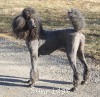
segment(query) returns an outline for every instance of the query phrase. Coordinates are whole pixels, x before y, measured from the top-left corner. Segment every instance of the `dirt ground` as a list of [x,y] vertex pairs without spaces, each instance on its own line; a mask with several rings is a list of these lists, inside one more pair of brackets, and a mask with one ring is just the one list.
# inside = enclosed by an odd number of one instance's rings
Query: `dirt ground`
[[[39,59],[39,66],[40,76],[39,81],[35,83],[35,87],[33,87],[29,88],[27,83],[26,83],[29,78],[30,66],[30,59],[28,50],[23,41],[16,42],[12,40],[1,38],[0,39],[0,97],[100,97],[100,68],[99,66],[95,66],[95,63],[92,62],[91,59],[87,58],[88,65],[90,73],[89,79],[86,85],[79,85],[76,91],[75,92],[71,92],[67,91],[72,87],[72,73],[73,73],[71,68],[66,57],[66,54],[60,51],[56,51],[52,54],[51,55],[41,56]],[[78,60],[77,62],[77,67],[79,72],[80,80],[81,82],[82,78],[82,66]]]

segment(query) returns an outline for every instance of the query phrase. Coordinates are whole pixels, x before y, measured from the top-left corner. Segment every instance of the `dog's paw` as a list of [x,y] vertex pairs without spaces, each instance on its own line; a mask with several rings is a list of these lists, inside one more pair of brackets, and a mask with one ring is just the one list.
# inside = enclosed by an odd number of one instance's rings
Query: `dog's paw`
[[87,84],[85,83],[87,82],[83,80],[81,83],[81,85]]
[[76,91],[76,88],[74,87],[69,90],[68,91],[72,92]]

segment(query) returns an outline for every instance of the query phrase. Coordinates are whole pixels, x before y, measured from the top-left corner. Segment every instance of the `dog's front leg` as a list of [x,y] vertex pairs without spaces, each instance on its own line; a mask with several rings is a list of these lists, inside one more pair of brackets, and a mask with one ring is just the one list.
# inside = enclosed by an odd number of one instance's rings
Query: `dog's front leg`
[[38,40],[31,40],[33,41],[26,42],[28,48],[30,53],[31,62],[31,66],[30,75],[29,86],[31,86],[34,82],[35,84],[35,80],[36,82],[39,78],[38,67]]

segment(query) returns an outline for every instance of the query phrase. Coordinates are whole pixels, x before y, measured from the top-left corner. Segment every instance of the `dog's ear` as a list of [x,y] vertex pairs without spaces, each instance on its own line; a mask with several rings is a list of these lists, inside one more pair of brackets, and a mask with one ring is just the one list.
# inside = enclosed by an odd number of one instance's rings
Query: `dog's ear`
[[19,15],[13,19],[12,27],[14,32],[18,32],[23,30],[24,32],[25,28],[24,30],[26,22],[22,15]]
[[18,16],[14,18],[12,23],[13,33],[15,34],[16,38],[23,39],[26,37],[26,33],[27,29],[26,25],[26,21],[23,17],[22,15],[18,15]]

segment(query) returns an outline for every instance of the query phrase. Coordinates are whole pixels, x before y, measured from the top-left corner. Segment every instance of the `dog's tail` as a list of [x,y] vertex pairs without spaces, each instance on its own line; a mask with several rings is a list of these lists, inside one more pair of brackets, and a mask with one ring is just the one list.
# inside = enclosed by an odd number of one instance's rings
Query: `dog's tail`
[[85,26],[85,19],[80,11],[76,9],[72,9],[68,11],[68,16],[75,30],[75,32],[80,32],[80,30],[82,30]]

